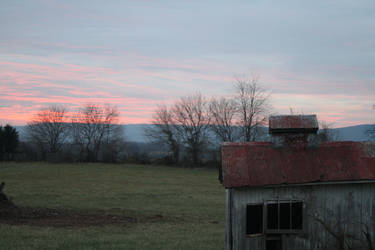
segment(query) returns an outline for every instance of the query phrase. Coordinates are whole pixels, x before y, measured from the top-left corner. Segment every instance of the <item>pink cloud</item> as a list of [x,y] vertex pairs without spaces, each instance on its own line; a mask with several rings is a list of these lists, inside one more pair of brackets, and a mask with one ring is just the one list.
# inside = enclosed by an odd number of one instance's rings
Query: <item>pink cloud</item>
[[[149,122],[156,104],[171,103],[180,96],[192,93],[200,90],[203,94],[220,93],[227,95],[226,91],[233,85],[235,71],[228,73],[231,69],[230,65],[222,63],[208,63],[204,61],[187,62],[169,59],[142,57],[135,55],[130,55],[137,59],[133,65],[124,65],[120,69],[98,66],[65,63],[53,58],[39,58],[39,64],[7,61],[0,61],[0,107],[4,105],[8,108],[1,108],[0,121],[10,119],[18,123],[27,121],[40,107],[56,103],[70,106],[74,109],[85,103],[109,103],[117,106],[121,112],[121,123],[142,123]],[[323,119],[330,122],[336,122],[337,126],[342,126],[350,124],[371,123],[366,106],[373,103],[373,96],[364,94],[360,97],[348,94],[332,93],[322,94],[318,91],[309,91],[313,89],[324,89],[325,85],[334,86],[341,84],[337,82],[329,82],[313,77],[305,78],[289,72],[274,70],[261,75],[261,81],[273,92],[272,97],[276,111],[282,113],[288,113],[290,106],[306,113],[316,113]],[[18,56],[16,60],[33,61],[32,58],[25,58]],[[362,85],[356,90],[360,92],[366,92]],[[118,59],[120,66],[122,59],[119,55]],[[100,56],[92,57],[99,60],[93,61],[100,61]]]
[[356,125],[367,123],[367,124],[374,123],[375,112],[372,116],[369,116],[371,105],[373,101],[373,96],[369,95],[365,95],[360,98],[350,95],[337,95],[333,98],[330,94],[273,94],[272,96],[276,112],[281,113],[289,113],[289,109],[292,108],[298,112],[308,114],[317,114],[320,120],[323,120],[327,122],[333,123],[334,127],[338,127]]

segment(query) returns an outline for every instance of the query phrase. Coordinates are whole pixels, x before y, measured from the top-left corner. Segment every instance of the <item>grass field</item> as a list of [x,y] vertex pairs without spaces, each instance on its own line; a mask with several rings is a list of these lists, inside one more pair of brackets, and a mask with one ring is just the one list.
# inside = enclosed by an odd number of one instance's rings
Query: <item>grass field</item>
[[135,221],[121,225],[106,225],[65,227],[45,226],[15,225],[0,224],[0,249],[185,249],[223,249],[224,243],[224,212],[225,192],[223,187],[217,182],[217,171],[209,169],[187,169],[157,166],[101,164],[58,164],[36,163],[0,163],[0,182],[5,180],[6,184],[4,191],[13,201],[17,206],[62,209],[84,213],[132,217]]

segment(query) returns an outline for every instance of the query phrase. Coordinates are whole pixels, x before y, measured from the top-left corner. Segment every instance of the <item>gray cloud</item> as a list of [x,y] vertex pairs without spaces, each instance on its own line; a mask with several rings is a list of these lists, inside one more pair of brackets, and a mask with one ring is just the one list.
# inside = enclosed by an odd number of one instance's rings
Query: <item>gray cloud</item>
[[[182,95],[199,89],[210,94],[226,94],[230,84],[230,79],[235,73],[252,72],[259,73],[276,94],[318,94],[358,96],[375,96],[375,31],[375,2],[371,0],[293,1],[173,1],[76,1],[25,1],[2,0],[0,4],[0,60],[32,64],[55,63],[102,67],[127,74],[122,77],[115,75],[115,80],[139,86],[159,88],[162,97]],[[147,95],[154,99],[153,93],[142,92],[129,88],[122,91],[138,97]],[[83,83],[75,83],[86,88],[88,78]],[[113,77],[103,73],[102,77]]]

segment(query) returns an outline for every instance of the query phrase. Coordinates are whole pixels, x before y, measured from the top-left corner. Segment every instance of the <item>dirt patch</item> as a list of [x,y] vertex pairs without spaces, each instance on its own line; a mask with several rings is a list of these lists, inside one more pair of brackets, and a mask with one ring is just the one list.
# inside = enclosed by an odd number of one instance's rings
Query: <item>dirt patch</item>
[[19,207],[0,208],[0,223],[14,225],[25,225],[47,227],[77,227],[100,226],[110,225],[127,226],[138,221],[134,218],[115,215],[97,214],[93,214],[61,209],[41,208]]
[[3,192],[3,189],[5,184],[3,181],[0,185],[0,224],[21,225],[25,225],[45,227],[77,227],[100,226],[112,225],[123,226],[128,226],[133,223],[151,223],[165,221],[169,219],[159,214],[146,217],[136,218],[119,215],[111,215],[104,212],[89,213],[81,212],[73,210],[61,209],[43,208],[21,207],[16,206]]

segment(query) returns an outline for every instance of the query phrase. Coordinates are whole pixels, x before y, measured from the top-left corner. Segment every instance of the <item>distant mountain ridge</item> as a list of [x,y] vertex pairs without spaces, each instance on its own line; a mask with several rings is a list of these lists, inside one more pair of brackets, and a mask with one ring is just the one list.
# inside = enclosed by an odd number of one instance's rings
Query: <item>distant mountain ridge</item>
[[[366,135],[366,131],[373,125],[367,124],[363,124],[365,125],[348,126],[350,127],[332,128],[333,131],[338,133],[339,140],[342,141],[366,141],[370,138]],[[126,124],[128,125],[124,125],[125,129],[126,139],[130,141],[145,142],[147,141],[147,139],[144,135],[142,130],[151,124]]]
[[340,141],[368,141],[369,139],[368,135],[366,135],[366,131],[372,127],[370,126],[375,126],[370,124],[364,124],[366,125],[361,125],[353,126],[338,128],[332,129],[338,131]]
[[[367,124],[363,124],[365,125],[360,125],[345,127],[331,129],[338,133],[339,139],[341,141],[366,141],[370,138],[366,135],[366,131],[373,125]],[[150,124],[126,124],[121,126],[123,126],[125,130],[125,138],[127,141],[142,142],[146,142],[148,141],[143,132],[144,128],[150,126]],[[20,140],[25,140],[26,137],[25,132],[25,126],[15,126],[20,135]]]

